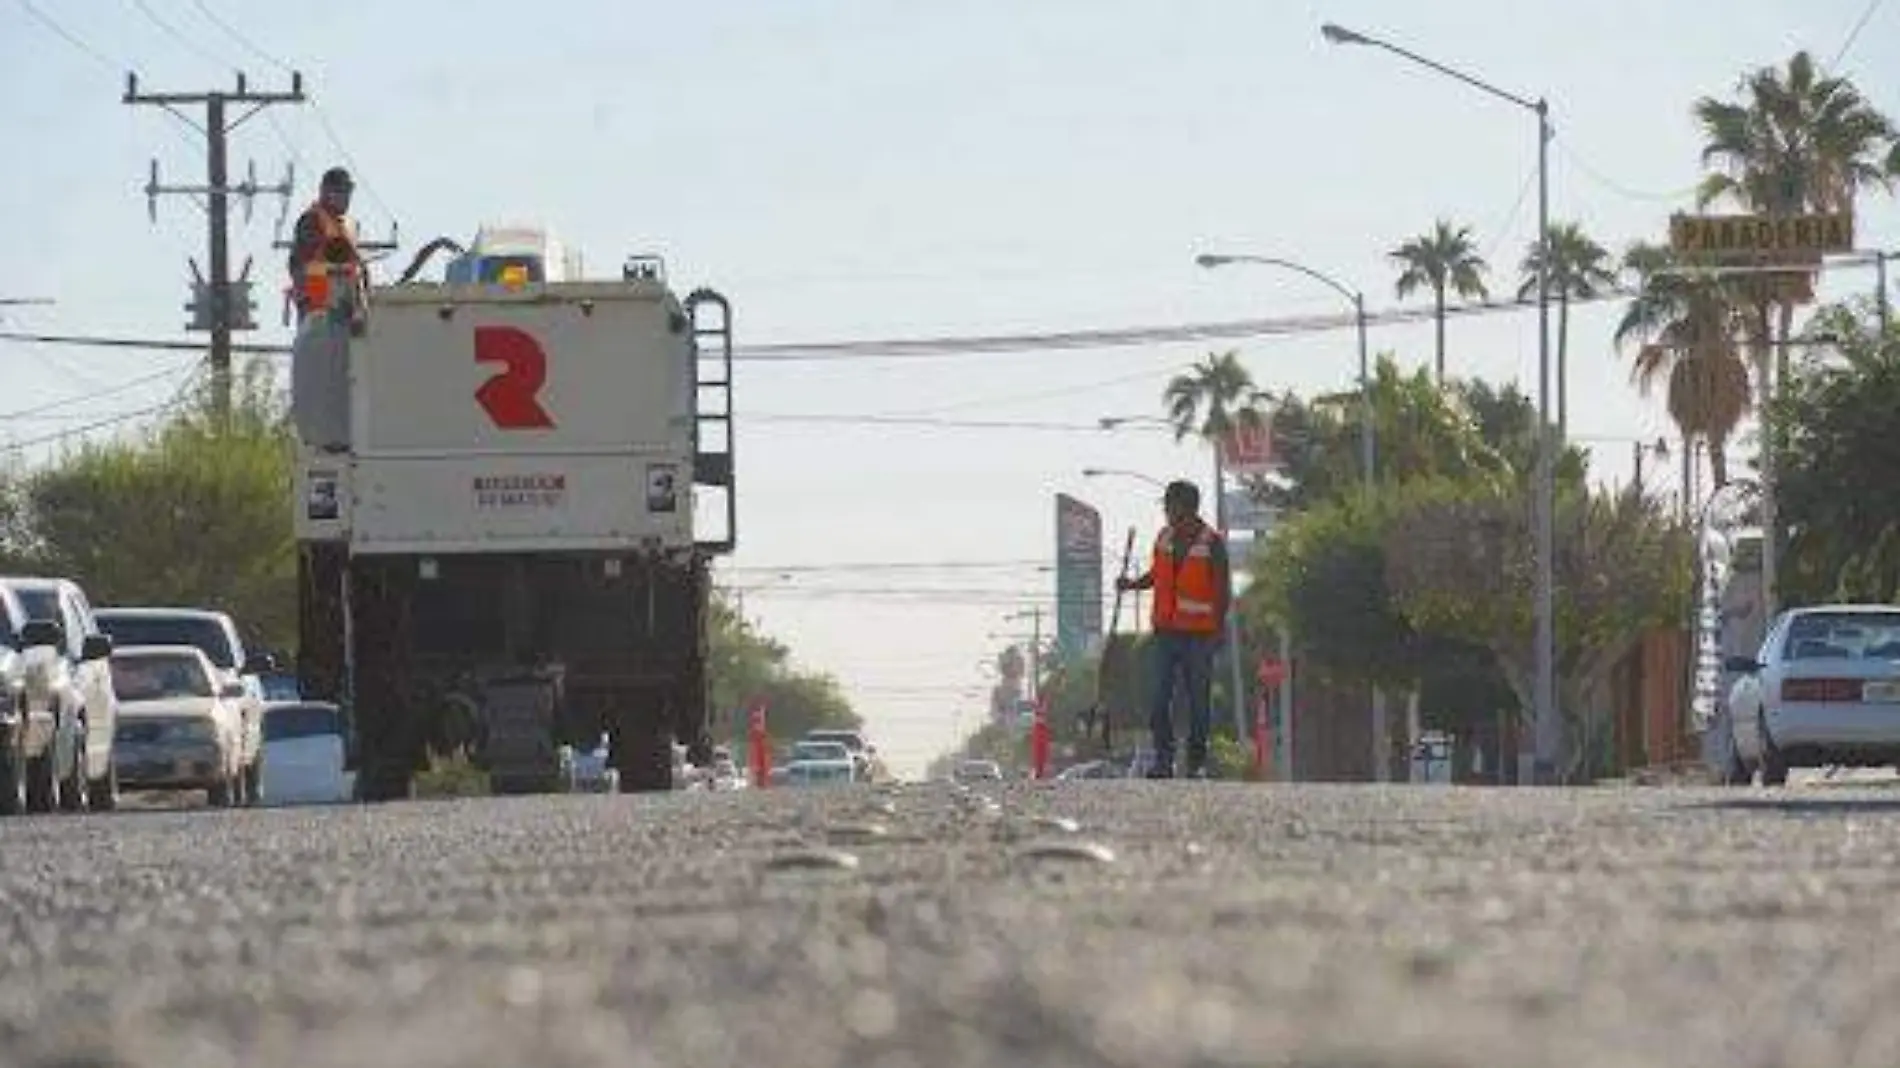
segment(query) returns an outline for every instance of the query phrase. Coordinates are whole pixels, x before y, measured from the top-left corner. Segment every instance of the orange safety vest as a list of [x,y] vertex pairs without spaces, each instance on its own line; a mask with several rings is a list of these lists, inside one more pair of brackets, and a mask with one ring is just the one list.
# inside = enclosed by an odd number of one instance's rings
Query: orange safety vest
[[[320,229],[320,240],[316,253],[304,265],[304,273],[301,283],[302,306],[307,310],[312,311],[326,307],[331,299],[331,282],[333,269],[353,282],[359,265],[354,258],[357,241],[356,227],[352,220],[334,215],[319,204],[312,207]],[[346,264],[332,264],[324,257],[324,248],[331,242],[340,239],[349,243],[353,254],[353,260]]]
[[1170,527],[1164,527],[1154,545],[1151,568],[1153,583],[1152,625],[1155,630],[1210,635],[1218,634],[1222,621],[1217,615],[1218,579],[1212,560],[1213,547],[1219,535],[1203,523],[1177,568],[1175,561],[1175,531]]

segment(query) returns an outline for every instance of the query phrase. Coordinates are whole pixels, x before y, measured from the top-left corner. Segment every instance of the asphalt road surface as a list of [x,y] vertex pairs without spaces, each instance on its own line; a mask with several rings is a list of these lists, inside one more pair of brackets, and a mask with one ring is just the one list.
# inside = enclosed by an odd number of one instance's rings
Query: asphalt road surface
[[468,800],[300,810],[140,812],[0,821],[0,1064],[46,1066],[676,1066],[1057,1068],[1067,1065],[1565,1065],[1900,1065],[1900,794],[1865,785],[1756,790],[1608,789],[1551,791],[1329,786],[1262,787],[1182,782],[944,787]]

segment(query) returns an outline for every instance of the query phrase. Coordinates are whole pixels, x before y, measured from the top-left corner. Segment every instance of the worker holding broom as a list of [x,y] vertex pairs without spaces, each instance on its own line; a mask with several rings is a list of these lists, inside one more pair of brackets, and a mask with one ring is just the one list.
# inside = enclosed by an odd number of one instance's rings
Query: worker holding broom
[[1186,689],[1189,708],[1187,776],[1206,779],[1211,721],[1212,665],[1232,599],[1231,571],[1225,538],[1199,517],[1200,493],[1194,484],[1180,479],[1166,485],[1163,500],[1167,523],[1156,538],[1149,570],[1138,578],[1118,577],[1117,590],[1152,590],[1152,643],[1156,660],[1149,718],[1155,757],[1147,777],[1162,779],[1174,777],[1175,739],[1170,705],[1177,677]]

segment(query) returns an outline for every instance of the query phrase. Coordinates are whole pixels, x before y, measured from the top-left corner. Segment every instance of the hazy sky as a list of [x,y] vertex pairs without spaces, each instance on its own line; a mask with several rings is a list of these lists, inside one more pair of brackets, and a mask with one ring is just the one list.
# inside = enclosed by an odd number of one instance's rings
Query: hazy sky
[[[1698,174],[1692,99],[1730,91],[1743,71],[1807,48],[1831,62],[1869,9],[1868,0],[1517,0],[1254,2],[1199,0],[721,3],[439,1],[242,5],[230,0],[31,0],[72,38],[62,39],[18,0],[0,0],[0,123],[9,143],[0,297],[56,297],[57,307],[4,310],[15,329],[179,337],[190,256],[203,257],[204,218],[186,199],[162,199],[153,225],[140,190],[155,155],[165,182],[203,181],[197,134],[161,111],[119,103],[128,66],[149,90],[222,88],[240,66],[265,86],[301,68],[317,105],[276,109],[241,128],[232,161],[272,181],[296,158],[300,208],[322,167],[347,159],[359,175],[357,214],[372,235],[399,218],[408,254],[438,233],[465,240],[483,221],[542,221],[610,272],[629,252],[661,252],[681,290],[709,283],[731,297],[742,345],[1165,325],[1342,311],[1338,296],[1308,280],[1260,268],[1196,269],[1196,252],[1226,249],[1292,257],[1363,288],[1375,310],[1395,304],[1388,250],[1442,216],[1473,225],[1507,292],[1535,225],[1532,117],[1373,50],[1326,46],[1317,30],[1325,20],[1380,34],[1527,96],[1549,97],[1559,137],[1551,153],[1553,217],[1579,220],[1606,245],[1661,236]],[[895,763],[912,770],[981,718],[991,636],[1027,628],[1004,617],[1052,598],[1053,494],[1071,491],[1103,509],[1113,555],[1130,524],[1151,536],[1155,491],[1135,480],[1082,478],[1090,465],[1206,479],[1208,456],[1163,434],[1064,429],[1111,414],[1156,414],[1162,381],[1209,347],[1194,345],[746,365],[740,370],[742,551],[722,568],[751,616],[791,643],[801,663],[839,675]],[[0,431],[38,457],[46,439],[165,402],[186,378],[190,354],[7,344]],[[1627,480],[1632,442],[1667,430],[1660,400],[1639,398],[1607,339],[1614,307],[1580,309],[1572,324],[1571,430],[1593,446],[1599,478]],[[1240,344],[1262,386],[1308,392],[1350,385],[1350,330]],[[1535,312],[1452,322],[1450,368],[1535,386]],[[1874,8],[1840,64],[1880,106],[1900,111],[1900,7]],[[263,201],[235,241],[261,261],[263,341],[280,341],[281,254],[268,248],[278,205]],[[1376,328],[1372,342],[1413,368],[1431,359],[1425,324]],[[1870,200],[1859,224],[1862,247],[1900,247],[1900,211]],[[1005,428],[802,420],[815,414],[1059,424]],[[1841,271],[1825,292],[1872,291],[1871,271]]]

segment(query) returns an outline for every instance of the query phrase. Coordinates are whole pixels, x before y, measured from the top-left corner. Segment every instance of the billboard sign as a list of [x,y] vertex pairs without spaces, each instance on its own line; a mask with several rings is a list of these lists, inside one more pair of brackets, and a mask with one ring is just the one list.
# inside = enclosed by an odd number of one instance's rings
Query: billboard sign
[[1226,472],[1236,476],[1262,476],[1275,469],[1272,441],[1272,425],[1270,416],[1263,413],[1258,418],[1240,421],[1222,436],[1220,446],[1222,463]]
[[1100,641],[1103,623],[1102,598],[1103,575],[1102,518],[1096,508],[1065,494],[1056,495],[1056,526],[1057,540],[1056,563],[1056,644],[1063,660],[1086,656]]

